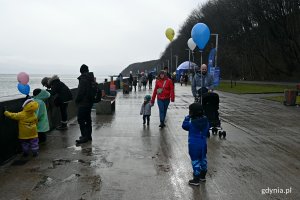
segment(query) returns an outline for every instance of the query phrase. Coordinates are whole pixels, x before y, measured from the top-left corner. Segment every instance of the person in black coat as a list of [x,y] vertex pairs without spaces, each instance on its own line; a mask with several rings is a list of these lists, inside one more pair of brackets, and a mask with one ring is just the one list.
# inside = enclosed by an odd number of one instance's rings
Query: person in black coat
[[80,128],[81,134],[80,138],[75,142],[78,144],[85,143],[92,139],[92,128],[91,111],[93,104],[93,102],[89,94],[90,90],[91,90],[92,82],[95,82],[95,78],[93,73],[89,71],[88,66],[84,64],[83,64],[80,69],[81,74],[78,78],[79,81],[78,90],[77,96],[75,102],[77,104],[78,108],[77,118]]
[[152,87],[153,75],[151,71],[148,75],[149,89],[149,90],[153,88]]
[[72,101],[73,98],[70,89],[61,81],[57,75],[55,75],[50,78],[49,78],[47,86],[51,88],[52,89],[48,90],[50,92],[51,96],[54,96],[54,104],[60,108],[61,118],[61,124],[57,127],[55,128],[58,130],[65,130],[67,129],[68,115],[67,108],[68,110],[68,103]]

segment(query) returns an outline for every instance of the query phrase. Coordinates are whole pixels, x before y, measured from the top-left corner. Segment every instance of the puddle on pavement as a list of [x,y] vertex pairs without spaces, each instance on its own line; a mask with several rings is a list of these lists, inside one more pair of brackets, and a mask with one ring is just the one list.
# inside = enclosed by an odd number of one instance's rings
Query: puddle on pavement
[[79,146],[74,145],[66,148],[71,149],[72,149],[76,151],[80,151],[82,148],[83,147]]
[[52,169],[56,168],[56,166],[60,165],[64,165],[71,162],[70,160],[64,159],[56,159],[52,161],[52,167],[49,168],[54,168]]
[[70,182],[74,180],[77,180],[78,177],[80,177],[80,174],[73,174],[63,180],[61,181],[64,182]]
[[101,157],[95,160],[91,161],[90,160],[90,165],[91,167],[106,168],[112,167],[113,163],[114,162],[111,162],[107,161],[105,157]]
[[54,180],[51,178],[47,176],[43,176],[41,179],[34,188],[34,190],[36,190],[46,186],[49,186],[54,183]]
[[170,165],[166,164],[159,164],[158,167],[159,170],[164,172],[168,172],[172,169],[170,169]]

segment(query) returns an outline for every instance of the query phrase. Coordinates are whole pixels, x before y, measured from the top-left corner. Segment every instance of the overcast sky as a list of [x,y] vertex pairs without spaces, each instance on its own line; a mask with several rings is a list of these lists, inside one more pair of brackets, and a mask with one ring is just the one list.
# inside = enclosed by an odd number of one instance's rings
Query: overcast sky
[[193,9],[207,0],[83,0],[0,0],[0,73],[17,73],[21,71],[25,71],[30,74],[37,73],[78,74],[80,66],[84,63],[90,66],[90,70],[99,75],[117,74],[131,63],[158,59],[169,42],[165,36],[165,31],[169,26],[175,30],[175,35]]

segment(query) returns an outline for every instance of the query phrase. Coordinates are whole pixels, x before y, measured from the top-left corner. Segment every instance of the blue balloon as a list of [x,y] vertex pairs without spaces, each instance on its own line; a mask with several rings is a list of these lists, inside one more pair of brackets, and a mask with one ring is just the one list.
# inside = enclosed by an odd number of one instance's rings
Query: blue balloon
[[29,95],[30,91],[30,86],[28,84],[24,85],[20,83],[18,83],[17,87],[20,93],[21,93],[25,95]]
[[192,28],[191,35],[193,40],[196,44],[200,50],[202,50],[204,49],[206,45],[209,40],[210,36],[210,31],[207,25],[203,23],[198,23]]

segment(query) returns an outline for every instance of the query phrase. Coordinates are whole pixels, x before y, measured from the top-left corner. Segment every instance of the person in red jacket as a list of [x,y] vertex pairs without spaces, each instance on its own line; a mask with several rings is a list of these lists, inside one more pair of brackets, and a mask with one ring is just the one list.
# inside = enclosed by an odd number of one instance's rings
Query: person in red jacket
[[158,77],[156,81],[155,87],[152,95],[151,102],[152,106],[154,104],[156,96],[157,96],[157,102],[159,109],[160,119],[160,123],[159,127],[163,128],[164,126],[165,128],[165,119],[167,112],[168,106],[171,99],[171,102],[174,102],[175,98],[174,90],[174,86],[172,80],[168,78],[165,71],[162,70],[158,75]]

